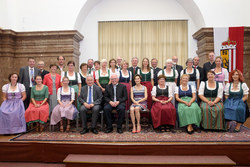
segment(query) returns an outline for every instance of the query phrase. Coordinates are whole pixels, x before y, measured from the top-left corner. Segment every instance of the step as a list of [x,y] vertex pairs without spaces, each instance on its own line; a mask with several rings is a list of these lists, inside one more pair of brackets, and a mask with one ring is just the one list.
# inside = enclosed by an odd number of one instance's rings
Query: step
[[164,156],[142,155],[95,155],[75,154],[69,154],[64,160],[63,162],[66,163],[66,167],[76,167],[85,166],[83,167],[93,166],[97,167],[98,166],[120,166],[155,166],[153,167],[160,166],[173,166],[177,167],[186,166],[184,167],[193,166],[215,166],[228,167],[236,165],[236,163],[226,156]]

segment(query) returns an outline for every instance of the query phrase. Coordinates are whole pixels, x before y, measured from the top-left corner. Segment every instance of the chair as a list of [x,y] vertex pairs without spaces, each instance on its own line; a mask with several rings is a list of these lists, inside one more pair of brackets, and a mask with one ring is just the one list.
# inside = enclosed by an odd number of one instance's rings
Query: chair
[[[126,131],[129,131],[129,116],[130,110],[127,110],[125,113],[125,117],[126,127]],[[140,111],[141,114],[149,114],[148,130],[150,127],[152,122],[150,110],[148,109],[144,111]]]

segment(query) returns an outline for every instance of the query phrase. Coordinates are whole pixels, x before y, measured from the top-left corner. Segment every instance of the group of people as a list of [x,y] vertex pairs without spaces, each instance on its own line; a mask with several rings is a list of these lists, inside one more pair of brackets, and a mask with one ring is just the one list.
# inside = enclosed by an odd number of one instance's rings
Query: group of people
[[[6,134],[21,133],[26,131],[26,123],[29,127],[33,127],[38,131],[43,131],[45,123],[49,120],[51,125],[55,125],[60,123],[60,132],[70,131],[70,121],[75,119],[80,111],[80,117],[82,121],[82,126],[81,135],[86,133],[90,130],[87,126],[87,115],[90,110],[92,114],[90,131],[98,135],[97,124],[99,113],[102,109],[104,112],[106,127],[105,133],[110,133],[113,131],[112,122],[112,111],[116,110],[118,114],[117,129],[117,133],[123,133],[122,125],[125,117],[125,112],[129,111],[132,124],[132,133],[141,133],[140,112],[150,110],[153,126],[157,132],[170,131],[175,133],[175,126],[185,127],[188,134],[192,134],[195,130],[200,133],[200,125],[203,129],[222,130],[228,130],[230,127],[229,121],[235,121],[237,122],[234,132],[239,132],[249,113],[246,101],[248,97],[249,90],[240,71],[236,69],[229,73],[226,69],[222,67],[222,57],[215,57],[212,51],[208,56],[210,61],[204,64],[202,69],[199,65],[199,56],[187,59],[185,69],[181,66],[177,64],[178,60],[176,56],[166,60],[166,64],[162,69],[157,67],[158,61],[154,57],[150,62],[148,58],[143,58],[141,67],[137,67],[139,61],[137,57],[133,57],[131,61],[132,66],[130,68],[128,62],[119,57],[117,59],[94,61],[90,58],[87,62],[80,65],[80,72],[76,72],[74,61],[67,61],[67,71],[65,65],[65,59],[62,55],[57,58],[59,64],[50,64],[50,72],[44,70],[44,61],[38,61],[38,68],[35,67],[35,58],[28,58],[28,66],[22,67],[19,74],[13,73],[9,75],[9,83],[2,87],[3,97],[4,101],[0,108],[0,134]],[[66,126],[63,124],[66,120]]]

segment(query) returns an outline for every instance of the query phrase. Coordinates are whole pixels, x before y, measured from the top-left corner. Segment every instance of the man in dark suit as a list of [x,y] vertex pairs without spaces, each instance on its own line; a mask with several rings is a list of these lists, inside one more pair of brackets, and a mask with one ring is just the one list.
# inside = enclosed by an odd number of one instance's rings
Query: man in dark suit
[[29,57],[28,60],[28,66],[22,67],[20,68],[19,75],[20,79],[19,82],[23,84],[25,86],[26,92],[27,97],[26,98],[24,102],[25,109],[27,109],[29,105],[30,101],[31,89],[34,84],[35,86],[35,77],[38,75],[40,75],[40,73],[39,69],[35,68],[35,59],[33,57]]
[[207,72],[210,71],[210,70],[215,68],[216,67],[215,60],[215,56],[214,52],[210,52],[208,55],[209,61],[210,62],[208,62],[203,65],[204,77],[204,81],[207,81]]
[[154,75],[154,86],[157,86],[158,84],[158,72],[163,69],[157,67],[158,61],[156,58],[153,58],[151,61],[151,69],[153,69]]
[[[177,56],[173,56],[172,58],[173,64],[172,68],[177,70],[178,74],[177,82],[177,86],[181,85],[180,84],[180,76],[181,78],[180,74],[183,69],[183,66],[177,64],[178,62],[178,57]],[[167,66],[164,66],[164,70],[166,67]]]
[[114,110],[116,109],[118,113],[117,132],[121,134],[122,132],[123,134],[122,125],[125,114],[125,103],[128,98],[127,94],[127,90],[125,85],[121,84],[118,83],[119,80],[117,74],[112,74],[111,77],[111,84],[108,85],[105,90],[104,95],[105,104],[104,109],[104,113],[106,120],[107,129],[106,129],[105,133],[110,133],[113,131],[112,122],[112,110]]
[[193,67],[194,69],[198,69],[200,74],[200,82],[203,81],[204,81],[204,73],[203,68],[199,66],[199,64],[200,58],[197,56],[196,55],[193,59]]
[[81,92],[79,97],[78,98],[80,103],[83,104],[80,108],[81,117],[82,121],[83,130],[79,133],[82,134],[84,134],[88,132],[87,123],[87,111],[90,110],[92,111],[92,117],[91,128],[91,132],[95,134],[98,134],[98,131],[96,130],[96,126],[99,113],[101,106],[102,99],[103,97],[101,88],[94,84],[94,79],[92,75],[87,75],[86,80],[87,85],[86,85],[81,88]]
[[132,74],[132,86],[136,85],[135,84],[134,77],[136,73],[137,75],[137,70],[141,68],[137,66],[139,61],[140,60],[136,57],[133,57],[131,61],[132,65],[132,66],[128,68],[129,72],[130,70]]
[[44,76],[49,73],[48,71],[44,70],[44,61],[39,61],[37,65],[38,65],[38,70],[39,68],[42,78],[43,80],[44,78]]

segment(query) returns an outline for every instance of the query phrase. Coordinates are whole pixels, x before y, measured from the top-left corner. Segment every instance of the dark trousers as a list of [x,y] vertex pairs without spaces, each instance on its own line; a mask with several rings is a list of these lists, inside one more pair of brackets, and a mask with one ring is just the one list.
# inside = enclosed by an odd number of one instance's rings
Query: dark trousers
[[[92,111],[92,117],[91,128],[96,128],[96,126],[99,114],[100,106],[101,105],[96,105],[90,109]],[[82,121],[82,126],[83,128],[87,128],[87,112],[89,109],[87,109],[83,104],[80,108],[80,113]]]
[[30,103],[31,90],[31,87],[27,89],[26,87],[26,100],[25,98],[24,103],[25,111],[27,109]]
[[115,110],[116,109],[118,113],[118,117],[117,128],[120,129],[122,128],[122,124],[124,119],[125,113],[125,104],[120,104],[116,107],[112,107],[110,104],[106,104],[104,108],[104,116],[105,114],[106,124],[108,129],[112,129],[112,110]]

